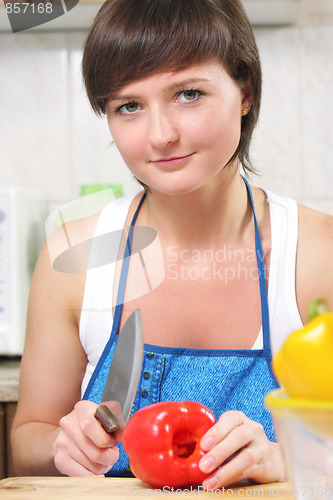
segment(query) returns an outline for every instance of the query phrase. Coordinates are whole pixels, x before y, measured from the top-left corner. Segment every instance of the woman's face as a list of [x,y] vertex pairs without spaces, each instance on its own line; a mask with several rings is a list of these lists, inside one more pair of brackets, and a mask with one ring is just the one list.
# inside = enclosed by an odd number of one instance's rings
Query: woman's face
[[107,118],[112,137],[128,167],[135,177],[151,188],[167,194],[182,194],[194,191],[210,183],[218,183],[224,168],[234,154],[240,140],[242,108],[250,106],[251,93],[244,91],[236,84],[222,64],[214,61],[197,64],[180,71],[163,73],[143,78],[124,86],[112,96],[107,105]]

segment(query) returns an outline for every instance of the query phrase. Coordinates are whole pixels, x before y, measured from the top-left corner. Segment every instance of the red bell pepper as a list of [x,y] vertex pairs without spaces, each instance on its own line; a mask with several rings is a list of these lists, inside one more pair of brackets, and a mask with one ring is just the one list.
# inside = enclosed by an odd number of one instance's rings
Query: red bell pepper
[[202,404],[193,401],[179,402],[172,401],[153,404],[137,411],[131,418],[125,428],[122,441],[124,449],[128,456],[130,467],[134,475],[146,483],[154,487],[159,488],[164,486],[177,487],[188,485],[199,485],[209,475],[202,472],[198,466],[200,460],[206,453],[200,448],[200,441],[202,437],[215,422],[215,418],[212,412]]

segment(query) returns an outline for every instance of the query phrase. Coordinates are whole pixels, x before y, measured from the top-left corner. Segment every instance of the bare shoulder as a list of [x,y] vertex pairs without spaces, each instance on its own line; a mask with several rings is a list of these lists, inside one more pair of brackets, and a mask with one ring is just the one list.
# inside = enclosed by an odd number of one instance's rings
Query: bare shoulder
[[317,249],[320,253],[327,248],[333,248],[333,216],[301,205],[299,205],[299,239],[302,244],[309,245],[311,250],[315,251]]
[[93,238],[97,223],[100,214],[98,213],[91,216],[64,223],[54,230],[47,238],[38,260],[33,279],[32,289],[41,282],[41,286],[45,289],[52,287],[57,284],[62,287],[65,284],[84,283],[86,274],[86,266],[89,256],[90,245]]
[[61,272],[70,273],[77,273],[81,266],[84,271],[84,263],[82,259],[86,257],[87,252],[89,249],[89,243],[93,238],[100,213],[86,217],[64,222],[53,231],[49,231],[46,242],[46,246],[49,257],[53,267]]
[[333,310],[333,261],[332,257],[333,253],[333,216],[303,206],[299,206],[299,228],[297,258],[297,271],[296,278],[298,302],[301,308],[307,308],[310,301],[319,298],[324,298],[328,303],[329,307]]

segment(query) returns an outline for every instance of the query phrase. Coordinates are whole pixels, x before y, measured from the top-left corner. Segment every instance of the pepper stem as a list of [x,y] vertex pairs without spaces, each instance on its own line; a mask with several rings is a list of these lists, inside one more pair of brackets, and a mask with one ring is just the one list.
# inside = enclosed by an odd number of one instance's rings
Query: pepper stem
[[328,311],[328,308],[325,300],[321,299],[317,299],[310,304],[308,312],[308,320],[309,322],[313,319],[318,315],[324,313]]

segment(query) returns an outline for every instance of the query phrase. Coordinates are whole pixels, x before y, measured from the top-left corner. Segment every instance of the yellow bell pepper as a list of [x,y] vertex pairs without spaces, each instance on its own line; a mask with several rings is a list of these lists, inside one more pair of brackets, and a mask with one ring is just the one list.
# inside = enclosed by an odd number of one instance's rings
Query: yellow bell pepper
[[273,360],[273,370],[279,382],[285,389],[289,396],[300,398],[304,398],[328,400],[333,400],[333,313],[325,311],[321,312],[325,309],[323,301],[319,300],[311,304],[309,314],[310,320],[304,328],[293,332],[289,335]]

